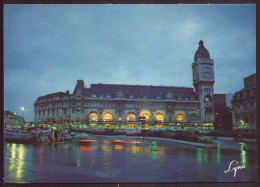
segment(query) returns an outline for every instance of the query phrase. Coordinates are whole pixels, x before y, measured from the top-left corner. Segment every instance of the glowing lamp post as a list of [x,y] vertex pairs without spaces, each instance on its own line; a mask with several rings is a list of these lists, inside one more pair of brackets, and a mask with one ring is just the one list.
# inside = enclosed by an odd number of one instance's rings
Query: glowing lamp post
[[27,108],[23,106],[24,107],[21,107],[22,112],[23,110],[23,119],[24,117],[24,112],[26,109]]
[[23,106],[24,107],[21,107],[22,112],[23,110],[23,117],[25,123],[24,112],[26,109],[27,108]]

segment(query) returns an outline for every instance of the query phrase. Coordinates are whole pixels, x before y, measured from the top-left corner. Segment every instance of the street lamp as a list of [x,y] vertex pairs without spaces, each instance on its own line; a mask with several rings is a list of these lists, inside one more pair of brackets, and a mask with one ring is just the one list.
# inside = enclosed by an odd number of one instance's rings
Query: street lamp
[[24,112],[26,109],[26,107],[22,106],[21,109],[23,112],[23,119],[24,117]]

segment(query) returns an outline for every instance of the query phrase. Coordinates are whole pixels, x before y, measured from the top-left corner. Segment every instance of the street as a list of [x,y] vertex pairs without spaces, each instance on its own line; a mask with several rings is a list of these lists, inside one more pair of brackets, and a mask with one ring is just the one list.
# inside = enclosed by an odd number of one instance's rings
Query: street
[[[4,167],[5,183],[107,183],[138,182],[252,182],[256,181],[256,157],[255,144],[243,144],[236,142],[222,140],[218,140],[218,148],[203,148],[164,141],[144,138],[152,144],[148,146],[135,144],[131,144],[131,141],[142,141],[141,136],[139,140],[124,136],[113,137],[89,135],[89,139],[96,140],[87,144],[80,145],[79,143],[63,143],[41,144],[34,145],[30,144],[24,144],[6,143],[5,148]],[[234,178],[234,172],[223,173],[228,168],[231,161],[237,160],[239,165],[245,165],[246,168],[238,170]],[[121,140],[116,143],[112,140]],[[242,149],[242,145],[248,148]]]

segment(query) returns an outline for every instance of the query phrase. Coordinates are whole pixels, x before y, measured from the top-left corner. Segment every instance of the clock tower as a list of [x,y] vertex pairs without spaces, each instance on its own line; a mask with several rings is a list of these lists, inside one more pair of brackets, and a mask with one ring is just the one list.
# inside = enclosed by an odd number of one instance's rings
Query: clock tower
[[215,77],[214,79],[214,63],[213,59],[210,59],[210,55],[208,51],[203,45],[204,41],[200,40],[199,45],[199,47],[194,56],[194,62],[192,63],[193,77],[193,84],[199,100],[200,102],[200,117],[202,122],[213,122],[215,121],[213,96]]

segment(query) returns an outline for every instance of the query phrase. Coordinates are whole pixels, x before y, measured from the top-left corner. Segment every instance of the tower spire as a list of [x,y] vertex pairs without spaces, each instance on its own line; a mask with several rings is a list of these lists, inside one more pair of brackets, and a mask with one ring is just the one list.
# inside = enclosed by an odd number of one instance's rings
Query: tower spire
[[205,46],[202,44],[204,44],[203,40],[200,40],[199,43],[199,47],[201,48]]
[[194,56],[194,61],[195,61],[199,58],[203,58],[210,59],[210,55],[208,51],[204,46],[204,44],[203,40],[200,40],[199,42],[199,46]]

